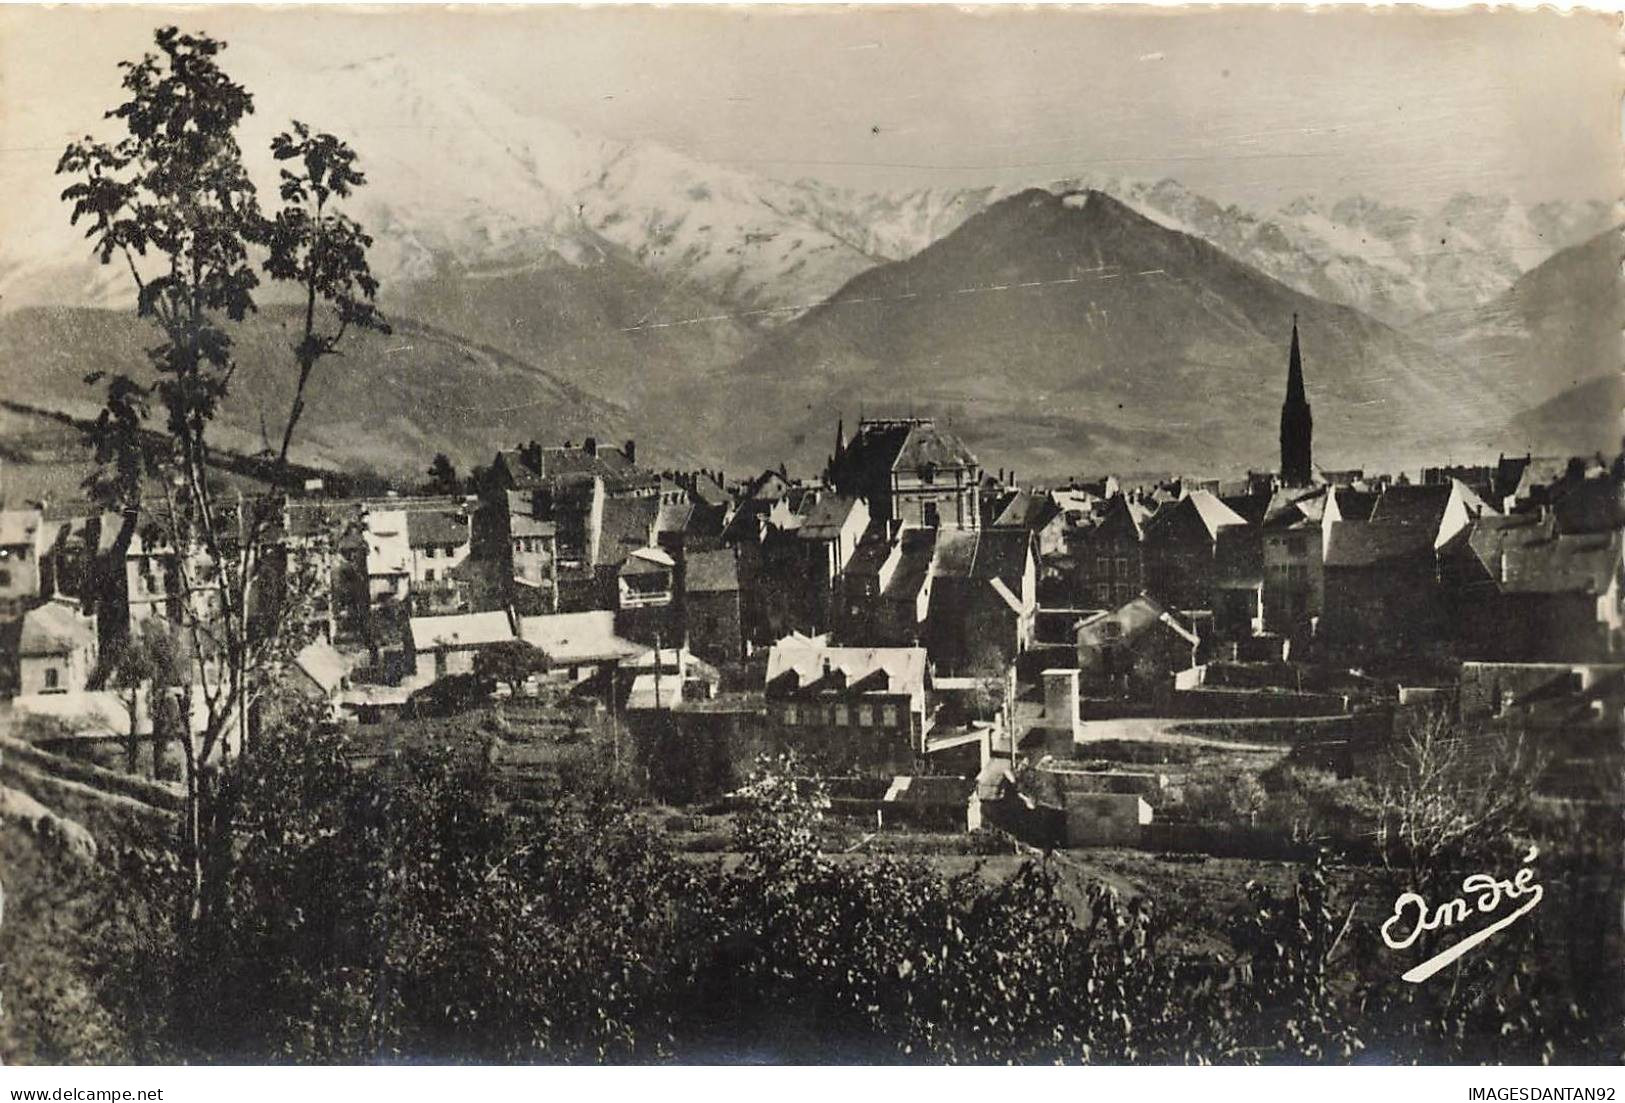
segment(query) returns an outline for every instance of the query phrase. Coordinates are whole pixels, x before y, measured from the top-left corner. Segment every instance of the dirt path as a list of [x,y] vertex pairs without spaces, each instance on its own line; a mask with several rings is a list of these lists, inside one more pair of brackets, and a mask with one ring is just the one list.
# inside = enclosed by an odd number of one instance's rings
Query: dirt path
[[[1285,748],[1279,744],[1249,742],[1192,734],[1188,731],[1173,731],[1175,727],[1186,729],[1202,726],[1202,721],[1185,718],[1119,718],[1081,722],[1076,741],[1077,745],[1115,740],[1225,749],[1280,752]],[[1228,726],[1235,721],[1223,721]]]

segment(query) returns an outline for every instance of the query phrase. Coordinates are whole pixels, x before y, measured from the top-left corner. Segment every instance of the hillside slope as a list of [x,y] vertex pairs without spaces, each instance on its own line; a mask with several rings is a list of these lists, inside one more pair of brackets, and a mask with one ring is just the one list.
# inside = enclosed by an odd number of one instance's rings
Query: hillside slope
[[1509,290],[1477,308],[1439,313],[1421,320],[1407,331],[1459,359],[1480,365],[1481,371],[1507,388],[1519,408],[1533,407],[1577,385],[1625,369],[1625,347],[1620,338],[1625,322],[1625,295],[1619,272],[1625,248],[1624,227],[1608,230],[1579,245],[1561,251],[1519,278]]
[[[595,398],[571,381],[513,356],[422,323],[394,318],[394,335],[358,334],[346,339],[342,355],[323,362],[312,379],[293,457],[311,465],[359,469],[409,479],[420,478],[434,452],[445,451],[461,467],[488,461],[495,447],[521,439],[637,436],[646,425],[624,407]],[[87,371],[144,368],[144,348],[154,341],[152,327],[128,312],[77,308],[29,308],[0,317],[0,362],[27,365],[27,370],[0,373],[0,398],[88,417],[100,406],[101,389],[84,383]],[[233,329],[240,366],[215,439],[221,446],[251,455],[267,445],[287,415],[294,383],[290,352],[299,320],[293,308],[272,305]]]

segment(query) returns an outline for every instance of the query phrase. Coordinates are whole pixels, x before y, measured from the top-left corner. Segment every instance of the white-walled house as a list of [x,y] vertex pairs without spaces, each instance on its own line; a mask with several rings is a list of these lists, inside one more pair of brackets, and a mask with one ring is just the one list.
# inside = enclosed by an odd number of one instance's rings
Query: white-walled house
[[96,618],[82,614],[77,602],[67,598],[58,597],[24,614],[18,650],[19,693],[23,695],[79,693],[87,689],[97,661],[98,645]]

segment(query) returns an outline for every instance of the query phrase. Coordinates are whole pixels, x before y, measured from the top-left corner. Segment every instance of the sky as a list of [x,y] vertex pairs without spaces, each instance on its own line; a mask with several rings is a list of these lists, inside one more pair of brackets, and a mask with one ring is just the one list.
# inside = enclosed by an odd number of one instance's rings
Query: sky
[[267,103],[281,81],[319,82],[333,68],[387,56],[428,71],[454,71],[520,110],[612,138],[661,141],[699,159],[785,180],[807,175],[861,190],[1033,183],[1085,173],[1178,181],[1222,201],[1267,211],[1303,193],[1335,197],[1358,193],[1392,203],[1433,207],[1458,191],[1507,194],[1524,201],[1618,198],[1621,190],[1619,16],[1516,12],[1216,9],[1207,12],[911,9],[534,9],[523,11],[100,8],[11,8],[0,11],[0,181],[53,155],[118,98],[116,62],[148,47],[153,26],[170,20],[226,39],[225,68]]

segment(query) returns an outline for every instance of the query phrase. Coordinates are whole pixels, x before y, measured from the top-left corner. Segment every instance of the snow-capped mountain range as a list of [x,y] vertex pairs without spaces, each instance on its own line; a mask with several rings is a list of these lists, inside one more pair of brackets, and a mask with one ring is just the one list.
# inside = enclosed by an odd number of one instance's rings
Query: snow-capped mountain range
[[[244,128],[245,149],[263,151],[271,134],[294,116],[343,136],[357,148],[371,182],[352,207],[377,238],[373,262],[388,289],[450,273],[495,273],[543,263],[590,266],[612,255],[640,266],[664,285],[702,295],[753,325],[769,326],[799,315],[867,268],[913,255],[991,205],[1029,185],[864,193],[807,180],[777,181],[705,163],[653,142],[598,138],[545,118],[523,114],[456,73],[426,75],[387,56],[347,67],[310,86],[286,84],[259,91],[258,112]],[[1167,227],[1195,235],[1300,291],[1354,307],[1393,324],[1486,301],[1551,254],[1599,233],[1611,218],[1606,203],[1557,202],[1525,207],[1504,197],[1459,195],[1432,212],[1389,206],[1364,197],[1299,199],[1274,212],[1257,212],[1217,203],[1174,182],[1075,177],[1049,183],[1051,190],[1100,189]],[[116,272],[89,263],[85,242],[70,230],[47,150],[38,163],[4,181],[18,217],[0,244],[0,310],[40,304],[124,305],[130,292]],[[648,302],[648,318],[660,318],[663,299]],[[275,176],[267,158],[260,163],[266,187]]]

